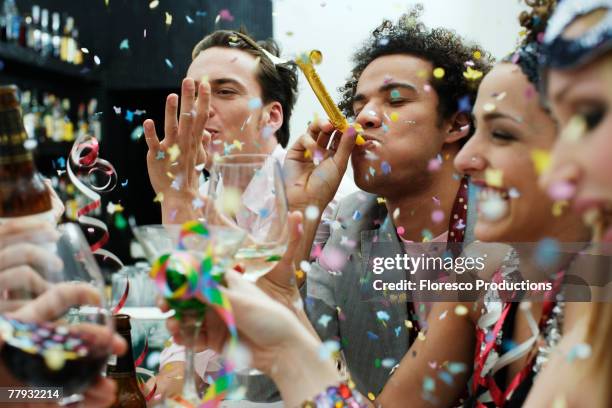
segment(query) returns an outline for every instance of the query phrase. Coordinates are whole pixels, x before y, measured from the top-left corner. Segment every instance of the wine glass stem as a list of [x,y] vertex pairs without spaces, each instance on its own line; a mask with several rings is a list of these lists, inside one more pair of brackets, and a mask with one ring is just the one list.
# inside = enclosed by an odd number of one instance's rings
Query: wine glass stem
[[191,402],[197,402],[199,399],[196,386],[195,369],[195,358],[194,347],[197,337],[199,334],[202,322],[201,316],[194,316],[186,313],[182,318],[181,323],[181,328],[182,334],[185,344],[185,370],[182,394],[185,399]]

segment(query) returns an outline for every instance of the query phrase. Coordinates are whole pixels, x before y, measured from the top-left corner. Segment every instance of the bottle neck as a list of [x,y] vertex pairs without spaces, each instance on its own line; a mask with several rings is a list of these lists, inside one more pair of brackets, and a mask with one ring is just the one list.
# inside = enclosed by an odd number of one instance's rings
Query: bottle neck
[[118,375],[124,375],[128,377],[135,376],[135,366],[134,362],[132,345],[131,340],[131,336],[130,332],[119,331],[119,333],[125,340],[128,346],[128,348],[125,354],[121,356],[117,356],[116,363],[115,365],[108,364],[107,372],[113,376]]

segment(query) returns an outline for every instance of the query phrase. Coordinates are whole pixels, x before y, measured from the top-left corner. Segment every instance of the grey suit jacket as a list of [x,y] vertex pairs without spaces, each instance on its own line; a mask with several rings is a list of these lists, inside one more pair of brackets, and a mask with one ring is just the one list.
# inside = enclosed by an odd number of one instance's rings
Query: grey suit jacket
[[[367,267],[364,261],[376,256],[386,256],[403,253],[403,247],[400,243],[393,224],[387,214],[385,203],[378,203],[376,196],[362,192],[357,192],[345,198],[338,204],[336,220],[340,222],[340,228],[333,229],[320,257],[311,267],[307,274],[307,288],[306,309],[311,322],[323,340],[339,340],[351,376],[359,391],[365,395],[371,392],[378,395],[386,383],[393,365],[400,362],[409,347],[409,336],[405,322],[409,318],[407,302],[370,301],[371,280],[375,279],[371,267]],[[469,207],[465,242],[471,241],[472,236],[471,222],[474,218],[473,209]],[[402,276],[385,276],[384,281],[406,279],[405,271],[394,271]],[[384,242],[384,254],[379,254],[381,245],[372,246],[372,242]]]

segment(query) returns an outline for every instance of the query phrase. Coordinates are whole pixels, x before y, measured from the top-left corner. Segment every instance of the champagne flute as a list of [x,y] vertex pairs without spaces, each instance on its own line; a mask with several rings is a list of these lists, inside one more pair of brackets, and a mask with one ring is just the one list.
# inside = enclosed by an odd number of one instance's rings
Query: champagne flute
[[[3,320],[1,333],[4,344],[0,351],[0,358],[13,376],[27,385],[37,387],[63,387],[63,397],[59,404],[68,405],[82,400],[82,394],[100,375],[111,353],[111,344],[113,333],[111,314],[105,302],[103,277],[79,226],[75,224],[63,224],[57,227],[61,236],[53,248],[64,264],[58,268],[43,264],[25,272],[31,275],[28,279],[17,279],[9,290],[0,291],[0,309],[4,313],[12,311],[32,301],[56,284],[78,282],[87,284],[99,294],[98,300],[71,307],[67,310],[53,310],[54,319],[35,322],[22,322],[14,320]],[[40,242],[34,237],[30,240],[14,236],[6,239],[13,241],[0,244],[11,244],[17,240],[43,246],[51,246]]]
[[255,154],[233,154],[217,158],[213,164],[205,212],[207,224],[213,228],[234,229],[241,229],[246,235],[234,258],[244,270],[244,277],[253,282],[268,272],[279,262],[287,247],[289,236],[288,219],[288,206],[282,172],[279,162],[269,155]]
[[[182,399],[192,404],[197,404],[200,398],[197,392],[194,361],[195,357],[194,348],[203,320],[207,306],[198,299],[194,297],[182,300],[165,297],[168,304],[175,312],[180,324],[179,328],[185,350],[185,370],[181,395]],[[244,231],[234,228],[218,227],[209,229],[209,236],[193,235],[183,237],[182,242],[184,249],[180,260],[190,259],[194,266],[200,265],[209,246],[214,260],[212,275],[221,278],[223,272],[239,247],[244,237]],[[141,244],[151,265],[161,256],[174,253],[179,246],[181,225],[145,225],[133,227],[134,234]],[[186,283],[188,277],[178,258],[170,256],[166,273],[166,277],[170,291],[175,291]],[[166,406],[184,406],[173,401],[166,401]]]

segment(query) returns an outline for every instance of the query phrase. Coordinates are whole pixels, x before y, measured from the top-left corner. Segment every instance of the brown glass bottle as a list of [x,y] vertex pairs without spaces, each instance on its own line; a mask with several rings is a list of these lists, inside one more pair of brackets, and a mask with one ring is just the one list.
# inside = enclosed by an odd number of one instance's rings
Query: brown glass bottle
[[111,408],[146,408],[146,401],[137,382],[133,354],[131,340],[131,330],[130,319],[129,315],[119,314],[114,316],[114,320],[116,331],[126,340],[128,347],[127,352],[122,356],[118,356],[110,359],[107,365],[107,377],[114,379],[117,384],[117,392],[115,401]]
[[30,216],[36,216],[53,222],[51,196],[35,166],[32,153],[25,145],[28,137],[24,127],[16,86],[0,86],[0,223],[6,219]]

